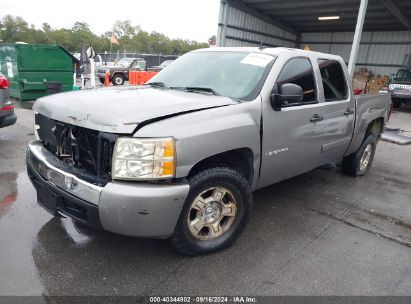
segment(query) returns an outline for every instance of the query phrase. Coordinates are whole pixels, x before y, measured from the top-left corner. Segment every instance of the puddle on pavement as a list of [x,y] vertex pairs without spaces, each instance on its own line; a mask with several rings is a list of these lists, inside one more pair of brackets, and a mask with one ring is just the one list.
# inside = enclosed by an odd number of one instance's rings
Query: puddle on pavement
[[13,172],[8,172],[6,173],[1,173],[0,176],[0,217],[5,214],[10,208],[12,204],[16,202],[18,194],[18,189],[17,182],[18,174]]
[[[12,208],[13,204],[16,204],[19,192],[19,187],[18,182],[20,182],[22,187],[31,187],[31,183],[27,185],[26,177],[19,179],[19,174],[12,172],[8,172],[0,174],[0,218],[10,212]],[[68,236],[77,244],[84,244],[88,242],[91,238],[80,231],[73,223],[71,219],[63,218],[61,220],[61,224],[64,228]],[[30,205],[36,204],[36,198],[30,201]],[[18,209],[25,206],[21,205],[14,205],[15,208]],[[24,202],[20,202],[20,204],[24,204]],[[24,172],[20,174],[26,174]]]
[[76,227],[71,219],[62,219],[61,222],[67,234],[72,240],[74,242],[78,245],[82,245],[86,244],[93,239],[91,237],[84,234]]

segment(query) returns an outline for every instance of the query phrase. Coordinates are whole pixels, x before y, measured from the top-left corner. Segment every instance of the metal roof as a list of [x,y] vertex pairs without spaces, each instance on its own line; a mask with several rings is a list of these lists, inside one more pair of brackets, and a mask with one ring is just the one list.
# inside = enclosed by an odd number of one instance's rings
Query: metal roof
[[[323,32],[354,31],[356,24],[360,0],[227,0],[231,5],[252,15],[254,15],[291,32]],[[367,12],[364,25],[364,31],[386,31],[411,30],[411,1],[407,0],[369,0]],[[318,17],[323,17],[326,16],[340,16],[339,20],[318,21]]]

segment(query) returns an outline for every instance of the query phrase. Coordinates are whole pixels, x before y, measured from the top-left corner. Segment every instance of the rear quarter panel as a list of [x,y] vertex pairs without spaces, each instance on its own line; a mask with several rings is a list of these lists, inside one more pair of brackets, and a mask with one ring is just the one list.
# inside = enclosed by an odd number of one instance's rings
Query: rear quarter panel
[[372,94],[358,95],[356,98],[356,121],[352,141],[345,155],[350,155],[356,152],[360,146],[365,136],[368,127],[371,122],[377,119],[382,118],[384,119],[384,127],[388,119],[388,116],[391,104],[391,96],[387,93],[379,93],[381,94],[370,95]]

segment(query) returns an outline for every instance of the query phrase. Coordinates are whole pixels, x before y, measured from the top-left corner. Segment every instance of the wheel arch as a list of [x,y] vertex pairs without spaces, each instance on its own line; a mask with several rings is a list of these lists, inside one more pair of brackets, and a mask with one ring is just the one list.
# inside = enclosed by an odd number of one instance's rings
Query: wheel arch
[[380,117],[373,120],[368,124],[366,133],[364,137],[364,139],[370,134],[372,134],[378,140],[384,130],[384,118],[382,117]]
[[375,116],[368,122],[365,114],[362,118],[357,118],[359,125],[355,127],[353,139],[351,143],[344,156],[348,156],[354,154],[358,150],[362,143],[365,139],[370,134],[374,135],[377,140],[378,140],[382,133],[384,129],[387,118],[385,115]]
[[254,154],[252,149],[244,147],[227,151],[210,156],[199,161],[193,165],[189,172],[187,177],[189,178],[193,176],[198,172],[218,166],[226,166],[230,168],[238,170],[246,179],[251,186],[254,178]]

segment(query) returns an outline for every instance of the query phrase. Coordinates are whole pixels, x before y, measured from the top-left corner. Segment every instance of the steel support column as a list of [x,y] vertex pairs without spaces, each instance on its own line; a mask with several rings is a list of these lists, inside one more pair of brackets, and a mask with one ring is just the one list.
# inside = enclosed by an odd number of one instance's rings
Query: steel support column
[[356,62],[360,45],[363,27],[367,8],[368,2],[368,0],[361,0],[357,21],[355,33],[353,41],[352,48],[349,61],[348,70],[349,73],[351,77],[353,76]]

